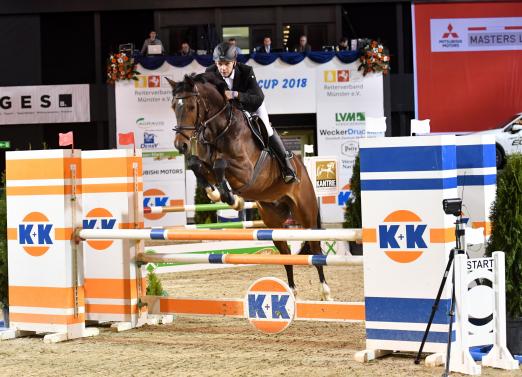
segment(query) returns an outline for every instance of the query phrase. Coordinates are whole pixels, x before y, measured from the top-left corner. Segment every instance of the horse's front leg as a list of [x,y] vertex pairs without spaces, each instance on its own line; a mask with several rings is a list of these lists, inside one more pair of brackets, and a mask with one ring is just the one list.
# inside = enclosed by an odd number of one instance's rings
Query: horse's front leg
[[220,201],[221,196],[219,191],[215,186],[208,182],[206,176],[210,175],[211,171],[207,167],[197,156],[191,155],[188,160],[188,168],[193,171],[196,177],[198,185],[204,188],[208,198],[212,201],[216,202]]
[[228,166],[228,161],[220,158],[215,160],[213,167],[214,173],[218,187],[218,189],[221,194],[221,200],[226,203],[230,205],[233,209],[238,210],[242,210],[244,206],[244,199],[234,194],[230,185],[225,176],[226,170]]

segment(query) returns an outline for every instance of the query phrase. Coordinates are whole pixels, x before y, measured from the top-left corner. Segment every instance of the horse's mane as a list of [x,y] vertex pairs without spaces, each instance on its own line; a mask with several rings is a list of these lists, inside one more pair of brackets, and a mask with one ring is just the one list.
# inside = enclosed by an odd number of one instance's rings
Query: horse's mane
[[225,90],[228,90],[227,84],[223,80],[219,78],[212,72],[204,72],[206,73],[197,74],[193,73],[189,75],[185,75],[183,80],[179,81],[173,89],[173,95],[183,92],[192,92],[196,83],[200,83],[204,84],[209,83],[215,86],[218,91],[221,95],[224,95]]

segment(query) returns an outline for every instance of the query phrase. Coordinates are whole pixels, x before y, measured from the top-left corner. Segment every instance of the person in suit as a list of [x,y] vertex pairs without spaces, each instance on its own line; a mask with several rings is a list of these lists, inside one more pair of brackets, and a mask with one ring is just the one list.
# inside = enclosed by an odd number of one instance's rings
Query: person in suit
[[345,51],[349,50],[348,45],[348,38],[346,37],[342,37],[339,41],[336,50],[339,51]]
[[161,41],[157,38],[157,34],[155,30],[151,30],[149,34],[149,38],[145,39],[141,50],[141,54],[143,55],[147,54],[149,45],[160,45],[162,53],[164,53],[164,48]]
[[264,54],[269,54],[273,52],[271,45],[271,37],[267,36],[265,36],[263,40],[263,45],[258,47],[257,49],[257,53]]
[[237,55],[238,55],[242,54],[241,49],[238,45],[237,47],[237,40],[234,38],[229,38],[228,40],[228,44],[232,46],[236,51]]
[[307,42],[307,36],[305,35],[301,35],[299,39],[299,43],[297,47],[295,48],[295,52],[300,52],[304,53],[309,52],[311,51],[311,47]]
[[179,51],[179,55],[182,56],[191,56],[195,55],[195,51],[192,49],[191,49],[189,44],[187,43],[189,42],[184,42],[181,44],[181,48]]
[[206,72],[212,72],[218,79],[222,79],[226,84],[228,89],[224,93],[227,99],[234,102],[238,108],[249,112],[258,115],[265,127],[269,138],[269,146],[275,154],[281,168],[284,181],[288,183],[296,182],[296,175],[291,161],[292,155],[287,152],[277,132],[271,127],[264,101],[264,94],[259,86],[252,67],[243,63],[237,62],[237,50],[228,43],[221,43],[214,48],[213,59],[215,63],[206,69]]

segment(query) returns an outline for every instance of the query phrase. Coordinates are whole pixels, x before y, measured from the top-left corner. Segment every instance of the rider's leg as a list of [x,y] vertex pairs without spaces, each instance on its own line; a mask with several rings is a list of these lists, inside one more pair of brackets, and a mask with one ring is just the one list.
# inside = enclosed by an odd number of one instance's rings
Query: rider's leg
[[269,138],[269,145],[275,154],[276,158],[280,165],[285,183],[291,183],[296,181],[296,174],[293,166],[291,162],[292,155],[286,151],[284,145],[277,132],[271,127],[268,116],[268,113],[265,106],[264,101],[255,114],[257,114],[264,124]]

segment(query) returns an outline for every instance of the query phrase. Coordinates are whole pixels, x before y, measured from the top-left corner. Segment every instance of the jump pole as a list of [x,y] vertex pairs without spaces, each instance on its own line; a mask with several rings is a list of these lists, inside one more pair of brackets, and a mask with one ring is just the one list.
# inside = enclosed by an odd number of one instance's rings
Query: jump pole
[[284,241],[320,241],[324,240],[335,241],[355,241],[362,240],[362,229],[247,229],[234,229],[212,230],[197,229],[193,230],[179,229],[156,229],[82,229],[78,231],[79,238],[83,240],[101,239],[106,240],[113,240],[117,239],[124,240],[193,240],[261,240]]
[[349,266],[362,265],[362,257],[330,255],[279,255],[251,254],[146,254],[140,253],[137,257],[138,262],[157,263],[194,263],[217,264],[253,264],[276,265],[293,265],[328,266]]
[[193,224],[178,226],[166,227],[161,228],[163,229],[224,229],[238,229],[261,228],[265,228],[266,226],[262,220],[255,220],[251,221],[243,221],[225,222],[217,223],[197,224]]
[[[208,204],[183,205],[171,206],[162,206],[144,207],[144,214],[157,214],[173,212],[182,212],[191,211],[200,212],[213,211],[227,209],[233,209],[231,206],[225,203],[212,203]],[[245,202],[243,209],[250,209],[257,208],[257,202]]]

